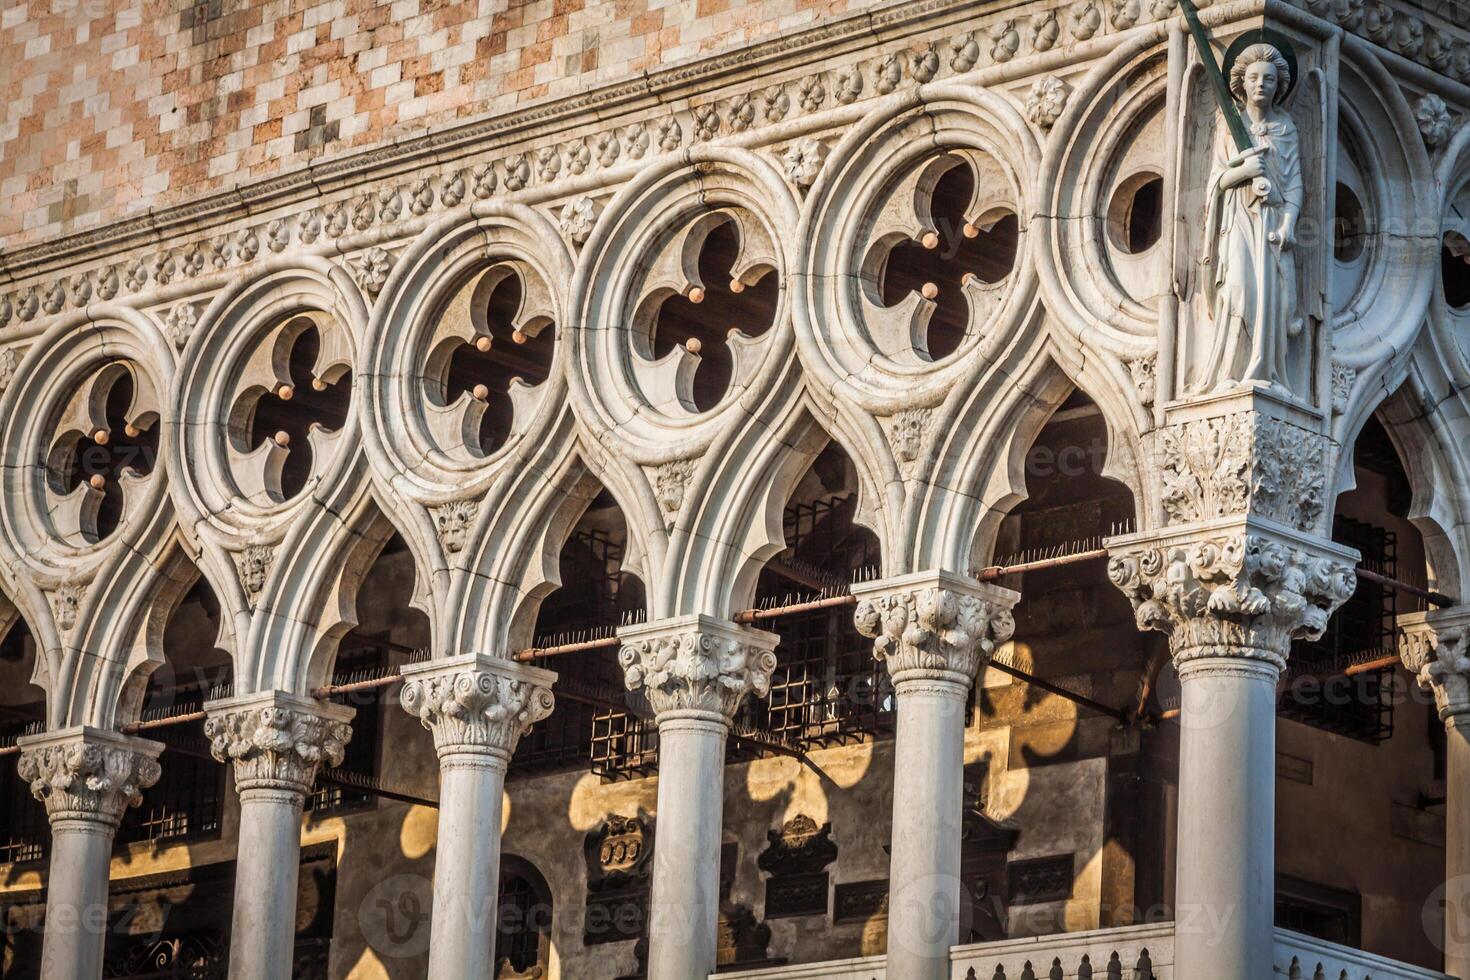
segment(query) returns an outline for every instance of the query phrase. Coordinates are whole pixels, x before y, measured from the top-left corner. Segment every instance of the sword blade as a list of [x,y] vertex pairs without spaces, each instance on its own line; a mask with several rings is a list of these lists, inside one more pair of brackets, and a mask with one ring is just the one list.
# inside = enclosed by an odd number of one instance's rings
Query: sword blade
[[1198,11],[1191,0],[1179,0],[1180,7],[1204,68],[1238,151],[1244,153],[1254,148],[1254,143],[1236,105],[1210,43],[1210,38],[1199,17]]

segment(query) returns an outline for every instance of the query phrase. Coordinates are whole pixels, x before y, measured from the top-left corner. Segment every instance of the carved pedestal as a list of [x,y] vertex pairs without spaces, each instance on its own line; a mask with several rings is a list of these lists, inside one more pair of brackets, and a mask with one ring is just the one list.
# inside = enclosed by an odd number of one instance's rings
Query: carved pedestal
[[436,661],[402,668],[404,683],[400,696],[402,707],[432,732],[440,762],[440,801],[431,928],[429,976],[489,980],[495,976],[494,944],[496,929],[504,778],[519,738],[536,722],[552,713],[554,673],[498,658],[473,655],[446,661]]
[[618,633],[623,645],[619,655],[628,689],[642,691],[656,712],[659,736],[658,820],[661,838],[655,857],[650,923],[649,980],[682,980],[706,976],[715,969],[717,954],[720,856],[725,745],[730,722],[747,693],[766,694],[775,664],[776,635],[700,616],[688,616],[623,629]]
[[1331,614],[1353,592],[1355,553],[1269,521],[1230,518],[1111,541],[1110,578],[1132,601],[1140,628],[1168,633],[1182,693],[1176,908],[1176,974],[1204,980],[1271,976],[1274,896],[1274,798],[1276,685],[1294,639],[1320,637]]
[[273,980],[290,975],[295,931],[295,907],[299,869],[301,812],[320,765],[339,765],[351,735],[352,709],[278,691],[269,691],[206,704],[205,733],[217,761],[233,763],[235,783],[240,800],[240,827],[230,955],[230,975],[233,980]]
[[1426,613],[1408,613],[1397,618],[1401,634],[1400,653],[1406,668],[1415,675],[1421,687],[1433,694],[1440,717],[1446,725],[1446,863],[1443,901],[1445,972],[1453,976],[1470,976],[1470,607],[1454,607]]
[[963,751],[966,700],[978,669],[1015,630],[1011,610],[1019,597],[1018,593],[940,572],[926,572],[868,583],[853,590],[859,601],[854,617],[858,631],[874,640],[875,655],[885,662],[895,685],[898,727],[895,743],[887,969],[889,977],[938,980],[949,977],[949,948],[958,941],[961,912],[961,848],[964,774]]
[[42,966],[42,976],[59,980],[93,980],[101,976],[108,921],[109,866],[114,836],[126,808],[140,803],[142,792],[159,779],[161,744],[89,727],[77,727],[21,739],[17,774],[29,783],[33,795],[45,805],[52,831]]

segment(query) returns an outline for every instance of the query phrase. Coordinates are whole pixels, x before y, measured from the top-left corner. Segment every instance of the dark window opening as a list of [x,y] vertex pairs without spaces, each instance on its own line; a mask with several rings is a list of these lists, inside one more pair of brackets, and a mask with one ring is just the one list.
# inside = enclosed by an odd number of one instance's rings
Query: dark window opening
[[[320,815],[372,807],[378,798],[370,789],[360,788],[351,782],[373,783],[377,778],[383,712],[389,703],[385,699],[373,698],[354,701],[356,712],[351,722],[352,736],[346,745],[342,763],[334,769],[323,768],[305,806],[306,812]],[[354,648],[345,646],[338,656],[332,678],[332,684],[345,684],[380,676],[388,667],[388,645],[385,638],[364,638],[361,645]]]
[[[626,690],[615,648],[589,650],[535,662],[558,671],[556,709],[521,738],[510,771],[511,778],[584,768],[608,780],[637,778],[656,772],[657,733],[644,698]],[[621,517],[611,496],[604,491],[592,504],[562,549],[559,561],[560,588],[543,600],[537,620],[534,643],[539,648],[611,637],[619,624],[641,621],[645,607],[644,587],[637,577],[622,570],[625,534]]]
[[1123,180],[1114,191],[1108,206],[1107,222],[1109,239],[1115,248],[1129,255],[1142,254],[1154,246],[1162,237],[1164,181],[1162,177],[1153,173],[1144,172],[1134,174]]
[[549,890],[534,869],[520,859],[508,857],[499,881],[496,942],[497,980],[508,980],[544,976],[549,964],[549,942],[553,910]]
[[[780,636],[769,698],[747,698],[736,722],[751,725],[789,743],[809,747],[843,744],[893,733],[892,688],[884,666],[872,656],[872,641],[856,632],[850,607],[839,606],[783,616],[773,628]],[[813,464],[811,498],[792,502],[784,511],[785,550],[770,561],[759,579],[756,594],[757,607],[789,605],[845,589],[859,573],[877,567],[880,558],[876,536],[854,522],[858,496],[849,490],[851,463],[835,442]],[[735,758],[757,753],[749,746],[732,745]]]
[[245,396],[255,398],[253,409],[244,414],[245,431],[234,433],[240,452],[253,452],[270,439],[286,451],[279,475],[279,500],[290,500],[304,489],[313,467],[313,451],[309,438],[313,429],[338,430],[345,424],[350,406],[352,381],[350,372],[330,379],[315,377],[314,370],[322,341],[317,326],[306,320],[306,325],[292,324],[289,330],[299,330],[290,344],[287,360],[288,383],[272,390]]
[[510,392],[516,379],[533,386],[542,383],[549,375],[554,353],[555,327],[549,323],[524,324],[526,331],[513,326],[521,310],[524,290],[519,274],[502,267],[491,269],[467,289],[473,290],[470,302],[484,308],[486,333],[456,347],[450,358],[443,393],[446,404],[452,404],[466,393],[486,404],[480,421],[476,449],[488,456],[503,445],[510,434],[514,418]]
[[[690,295],[674,294],[665,299],[658,309],[652,335],[653,357],[659,360],[678,346],[684,346],[700,358],[692,380],[692,398],[696,410],[702,412],[712,409],[724,398],[733,376],[734,360],[728,338],[735,330],[748,337],[762,337],[774,322],[780,289],[779,277],[768,270],[754,270],[737,283],[732,276],[741,246],[737,222],[732,217],[715,223],[706,233],[697,258],[698,283]],[[757,273],[760,277],[754,282],[744,281]]]
[[1470,241],[1457,232],[1447,232],[1444,237],[1441,252],[1442,280],[1446,303],[1457,310],[1470,307]]
[[[902,241],[891,249],[882,273],[882,303],[891,307],[915,292],[925,296],[933,306],[926,327],[925,343],[929,359],[938,361],[956,352],[970,330],[971,309],[963,287],[970,276],[985,284],[999,283],[1011,274],[1016,262],[1019,240],[1019,222],[1013,211],[995,211],[976,219],[979,225],[968,222],[965,213],[972,200],[975,178],[970,166],[962,162],[951,167],[935,182],[929,203],[930,220],[935,231],[928,248],[923,241]],[[933,296],[927,296],[926,287],[932,287]]]
[[1333,240],[1334,256],[1339,263],[1353,263],[1361,257],[1366,247],[1367,232],[1366,217],[1362,204],[1355,193],[1345,184],[1339,182],[1336,186],[1335,205],[1335,216],[1333,226]]
[[[1396,654],[1395,597],[1391,588],[1360,578],[1353,596],[1333,615],[1321,640],[1295,642],[1289,662],[1289,680],[1278,701],[1280,716],[1374,744],[1392,736],[1394,717],[1392,667],[1349,675],[1344,672],[1353,665]],[[1396,533],[1340,515],[1334,521],[1333,540],[1358,550],[1363,555],[1362,567],[1391,578],[1398,578]]]
[[1358,893],[1322,885],[1285,875],[1277,875],[1275,901],[1275,927],[1356,949],[1361,946],[1361,897]]

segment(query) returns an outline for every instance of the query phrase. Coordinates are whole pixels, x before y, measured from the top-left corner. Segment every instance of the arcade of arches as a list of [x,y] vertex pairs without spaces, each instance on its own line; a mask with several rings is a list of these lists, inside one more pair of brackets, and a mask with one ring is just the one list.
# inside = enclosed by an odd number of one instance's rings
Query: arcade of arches
[[[238,2],[153,17],[20,5],[0,16],[0,58],[15,53],[0,130],[0,188],[18,217],[0,219],[0,978],[612,978],[788,980],[1470,978],[1470,21],[1448,4],[1303,0],[1180,5],[1171,0],[840,3],[819,18],[800,4],[531,4],[487,15],[426,2]],[[83,126],[50,104],[80,86],[97,121],[60,166],[31,130]]]

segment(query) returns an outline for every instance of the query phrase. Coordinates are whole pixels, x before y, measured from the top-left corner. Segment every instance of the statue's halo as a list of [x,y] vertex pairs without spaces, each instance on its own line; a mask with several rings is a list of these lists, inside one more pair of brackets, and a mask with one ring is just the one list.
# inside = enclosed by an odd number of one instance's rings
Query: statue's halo
[[1248,47],[1258,44],[1267,44],[1277,49],[1285,58],[1290,70],[1290,80],[1277,94],[1275,101],[1277,105],[1283,104],[1297,85],[1300,76],[1296,51],[1289,39],[1278,32],[1269,29],[1257,28],[1245,32],[1235,39],[1229,46],[1223,59],[1222,74],[1228,80],[1238,56]]

